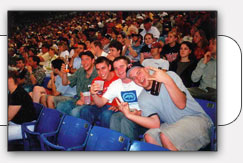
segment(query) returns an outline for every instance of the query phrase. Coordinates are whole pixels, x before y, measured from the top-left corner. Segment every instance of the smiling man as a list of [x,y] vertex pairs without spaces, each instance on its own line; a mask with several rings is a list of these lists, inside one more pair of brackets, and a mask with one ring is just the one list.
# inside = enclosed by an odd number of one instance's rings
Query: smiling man
[[[139,109],[138,102],[138,97],[142,91],[142,87],[139,86],[134,83],[131,79],[127,78],[126,74],[126,70],[130,62],[128,58],[124,56],[121,56],[114,59],[113,64],[114,70],[119,79],[111,83],[107,90],[103,95],[104,96],[100,97],[96,94],[93,94],[93,99],[96,105],[100,107],[104,106],[108,101],[111,101],[117,98],[122,102],[127,102],[132,111],[133,114],[141,114],[140,107]],[[138,139],[140,128],[140,126],[133,122],[127,119],[122,112],[113,113],[110,122],[110,128],[124,134],[132,139]]]
[[[117,106],[116,102],[113,100],[112,102],[108,102],[103,106],[100,107],[96,105],[85,105],[78,107],[74,108],[71,112],[71,116],[79,117],[88,121],[92,124],[96,121],[94,120],[99,120],[101,124],[99,124],[103,127],[105,127],[109,128],[110,123],[110,119],[115,110]],[[113,71],[111,71],[111,67],[109,59],[106,58],[101,56],[96,59],[94,65],[95,63],[96,70],[98,74],[98,75],[92,82],[91,89],[90,91],[92,96],[97,96],[102,97],[102,96],[107,90],[110,84],[118,79],[119,79]],[[96,82],[99,81],[104,82],[103,86],[103,90],[100,90],[100,85]]]
[[62,112],[70,115],[72,110],[76,107],[84,104],[83,102],[82,93],[82,92],[86,92],[89,91],[89,87],[94,78],[97,77],[97,73],[95,68],[94,65],[94,56],[91,51],[88,51],[80,53],[82,67],[77,70],[73,75],[69,76],[67,76],[67,72],[65,70],[65,64],[62,64],[61,70],[62,74],[62,83],[65,87],[65,85],[70,85],[68,86],[72,87],[76,86],[77,95],[77,99],[75,99],[63,102],[58,103],[57,107],[56,109]]
[[[206,146],[210,141],[209,135],[212,122],[198,103],[194,100],[178,75],[173,72],[169,71],[166,72],[153,67],[145,68],[141,66],[135,65],[127,71],[128,77],[134,81],[138,85],[144,88],[138,99],[139,105],[141,108],[142,112],[141,116],[132,114],[129,110],[129,105],[126,103],[119,104],[119,108],[129,120],[133,121],[139,125],[150,129],[146,132],[144,137],[146,141],[153,144],[159,145],[174,151],[180,150],[187,151],[199,150],[201,148]],[[150,91],[152,87],[152,81],[154,80],[161,83],[160,92],[158,96],[151,95]],[[151,76],[148,70],[153,70],[154,72]]]

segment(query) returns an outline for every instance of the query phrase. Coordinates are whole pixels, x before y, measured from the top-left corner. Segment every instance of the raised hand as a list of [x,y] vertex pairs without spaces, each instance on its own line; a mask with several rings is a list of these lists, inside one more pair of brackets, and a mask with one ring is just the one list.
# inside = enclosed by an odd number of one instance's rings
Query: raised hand
[[160,82],[164,82],[162,83],[168,82],[166,81],[170,78],[169,76],[166,72],[166,71],[152,67],[146,67],[147,70],[151,70],[155,72],[149,77],[148,76],[148,80],[154,80]]
[[208,52],[205,53],[203,63],[206,64],[208,63],[211,58],[212,54],[209,50]]

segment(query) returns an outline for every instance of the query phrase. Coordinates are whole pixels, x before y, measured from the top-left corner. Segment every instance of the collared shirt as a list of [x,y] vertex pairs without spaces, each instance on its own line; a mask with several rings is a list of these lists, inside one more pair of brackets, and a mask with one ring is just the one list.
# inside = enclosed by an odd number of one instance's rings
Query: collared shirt
[[192,72],[192,74],[191,78],[193,82],[198,82],[200,79],[200,84],[199,88],[204,89],[206,91],[207,91],[206,88],[208,87],[216,89],[216,59],[212,57],[208,63],[206,64],[203,63],[204,58],[201,59],[197,65],[196,69]]
[[70,87],[72,87],[76,86],[76,89],[78,97],[80,98],[80,92],[84,92],[89,91],[89,84],[90,86],[92,82],[95,77],[97,77],[97,73],[95,68],[94,66],[91,76],[88,78],[86,78],[86,74],[87,74],[85,70],[83,68],[79,68],[74,74],[68,77],[68,79],[70,82]]

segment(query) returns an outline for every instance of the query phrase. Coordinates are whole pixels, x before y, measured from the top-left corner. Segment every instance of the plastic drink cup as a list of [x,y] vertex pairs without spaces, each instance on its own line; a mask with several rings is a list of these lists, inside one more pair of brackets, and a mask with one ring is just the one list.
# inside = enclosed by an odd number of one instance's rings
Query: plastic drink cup
[[101,95],[103,93],[104,81],[100,80],[96,80],[95,83],[99,84],[98,94]]
[[84,103],[87,105],[89,105],[91,103],[90,96],[90,92],[83,92],[84,99]]

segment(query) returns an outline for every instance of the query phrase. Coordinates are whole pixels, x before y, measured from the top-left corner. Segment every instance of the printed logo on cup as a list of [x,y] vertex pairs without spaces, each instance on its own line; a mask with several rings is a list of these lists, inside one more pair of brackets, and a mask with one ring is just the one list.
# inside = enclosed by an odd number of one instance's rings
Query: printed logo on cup
[[124,102],[132,103],[133,102],[137,102],[137,98],[136,91],[134,90],[132,91],[123,91],[121,92],[121,96]]

